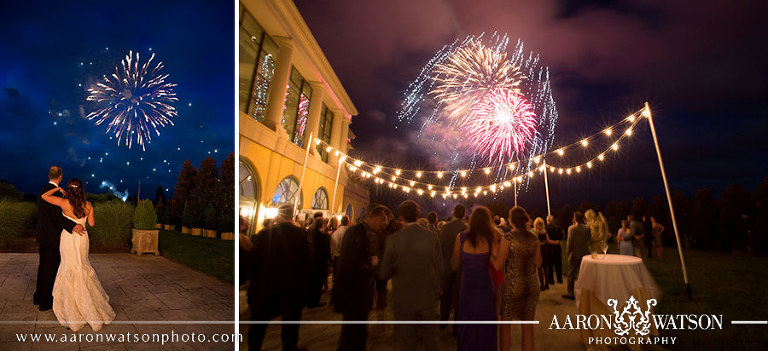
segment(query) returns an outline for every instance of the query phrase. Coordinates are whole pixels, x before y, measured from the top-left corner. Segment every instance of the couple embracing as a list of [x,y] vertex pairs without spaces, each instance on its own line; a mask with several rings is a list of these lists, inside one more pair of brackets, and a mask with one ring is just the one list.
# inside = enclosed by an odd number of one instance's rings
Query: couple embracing
[[36,290],[33,296],[34,303],[39,306],[40,312],[52,309],[60,324],[76,332],[88,323],[94,331],[100,330],[103,325],[111,322],[115,317],[115,312],[109,304],[109,299],[88,259],[89,237],[85,227],[86,222],[91,226],[95,225],[93,205],[86,201],[82,182],[76,178],[69,181],[65,190],[59,186],[63,177],[61,168],[53,165],[49,170],[49,183],[42,189],[37,201],[38,213],[37,239],[40,257],[38,271]]

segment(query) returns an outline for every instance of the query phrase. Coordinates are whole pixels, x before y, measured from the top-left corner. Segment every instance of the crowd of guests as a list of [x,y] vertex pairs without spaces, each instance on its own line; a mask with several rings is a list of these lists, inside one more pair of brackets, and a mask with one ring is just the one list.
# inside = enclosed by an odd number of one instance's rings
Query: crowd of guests
[[[575,212],[566,233],[553,217],[531,219],[520,205],[510,209],[507,218],[494,217],[488,207],[476,206],[468,217],[465,205],[457,204],[449,221],[439,221],[435,211],[423,216],[416,202],[405,200],[394,212],[385,206],[374,204],[368,206],[356,224],[352,224],[347,216],[326,218],[320,212],[303,221],[294,216],[292,205],[281,206],[276,217],[264,223],[264,228],[250,238],[241,234],[241,276],[249,280],[248,299],[252,321],[266,321],[279,316],[284,321],[300,321],[303,307],[314,308],[330,303],[346,322],[367,321],[370,310],[390,307],[395,320],[395,334],[399,350],[438,350],[440,329],[446,329],[452,314],[455,321],[533,321],[540,292],[549,289],[549,285],[563,282],[561,241],[566,239],[567,273],[567,299],[574,299],[574,286],[583,257],[606,247],[609,235],[607,222],[602,214],[593,211]],[[457,337],[458,350],[509,350],[512,345],[510,324],[468,324],[454,323],[450,331]],[[657,254],[661,258],[660,235],[664,228],[651,217],[648,229],[631,215],[623,223],[616,236],[621,254],[634,255],[646,237],[659,244]],[[364,323],[343,323],[337,350],[366,350],[367,327]],[[299,350],[299,324],[282,323],[281,337],[284,350]],[[249,350],[260,350],[267,324],[252,324],[248,333]],[[522,324],[522,350],[534,350],[533,324]],[[322,302],[323,291],[328,291],[330,267],[332,284],[330,301]],[[393,294],[388,305],[387,287],[390,281]],[[438,320],[446,323],[440,324],[418,322]]]

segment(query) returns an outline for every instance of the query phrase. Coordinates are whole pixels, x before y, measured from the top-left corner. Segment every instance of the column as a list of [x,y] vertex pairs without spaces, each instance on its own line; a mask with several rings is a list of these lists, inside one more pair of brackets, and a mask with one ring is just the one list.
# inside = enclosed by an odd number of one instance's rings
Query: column
[[[330,145],[334,148],[338,150],[343,150],[340,142],[342,131],[342,121],[345,117],[344,111],[339,109],[333,109],[333,123],[331,132],[331,136]],[[334,157],[333,152],[329,156],[329,162],[338,162],[338,157]]]
[[294,47],[291,39],[286,37],[273,37],[274,41],[278,44],[279,50],[276,59],[275,70],[275,74],[270,84],[264,123],[268,127],[276,131],[283,129],[282,122],[282,114],[284,109],[286,93],[291,71],[292,63],[292,56]]
[[307,126],[305,132],[305,148],[310,147],[310,153],[314,155],[316,151],[313,142],[311,145],[307,144],[309,133],[312,133],[314,138],[320,138],[319,131],[320,114],[322,106],[323,94],[323,85],[319,82],[308,82],[312,88],[312,93],[310,99],[310,104],[308,114]]

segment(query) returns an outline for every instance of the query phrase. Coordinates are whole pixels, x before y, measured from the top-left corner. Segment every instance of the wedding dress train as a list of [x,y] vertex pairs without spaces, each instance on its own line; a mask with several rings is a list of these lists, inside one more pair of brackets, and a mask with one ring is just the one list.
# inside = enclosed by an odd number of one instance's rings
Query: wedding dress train
[[[115,317],[115,313],[109,302],[109,298],[99,281],[97,276],[89,260],[89,237],[87,233],[83,235],[75,234],[62,230],[60,245],[61,262],[58,270],[53,289],[53,311],[60,324],[76,331],[84,327],[86,323],[90,325],[94,331],[99,331],[104,324],[109,324]],[[85,227],[87,217],[76,219],[64,216]]]

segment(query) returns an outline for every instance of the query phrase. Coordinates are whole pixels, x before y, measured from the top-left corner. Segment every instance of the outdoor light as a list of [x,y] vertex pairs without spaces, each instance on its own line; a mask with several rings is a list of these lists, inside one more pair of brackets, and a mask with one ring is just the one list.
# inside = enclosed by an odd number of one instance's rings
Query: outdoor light
[[361,166],[363,162],[359,160],[356,160],[354,163],[354,164],[356,167],[360,167]]
[[316,145],[320,145],[321,141],[320,139],[316,139],[315,142]]
[[467,188],[465,187],[460,188],[462,189],[462,193],[466,193],[467,192]]
[[576,168],[576,172],[579,173],[581,172],[581,167],[579,166],[577,167]]
[[565,155],[564,154],[564,150],[561,148],[557,150],[557,153],[561,156]]
[[491,171],[490,168],[485,168],[487,169],[484,169],[485,174],[488,175],[492,172]]
[[611,136],[612,135],[612,131],[611,128],[607,128],[607,130],[606,128],[604,132],[607,136]]
[[418,195],[422,195],[423,194],[423,190],[422,189],[418,189],[417,191]]
[[600,154],[598,157],[599,160],[602,161],[604,160],[604,154]]
[[420,172],[419,170],[416,174],[417,179],[418,178],[421,178],[422,174],[421,170]]
[[409,182],[410,186],[414,186],[415,185],[415,181],[411,181]]
[[504,184],[504,186],[509,187],[511,186],[511,183],[509,181],[505,181]]
[[611,146],[614,151],[618,150],[618,145],[619,144],[615,143]]
[[536,164],[540,163],[540,156],[536,156],[535,158],[534,156],[534,161]]
[[627,129],[625,133],[627,136],[631,136],[632,135],[632,131],[631,127]]
[[401,175],[401,170],[399,169],[398,168],[395,172],[396,175],[399,176]]
[[480,186],[479,185],[476,189],[476,192],[478,192],[482,191],[482,187]]
[[651,117],[650,109],[646,106],[647,107],[643,110],[642,115],[647,118]]
[[533,171],[529,171],[528,173],[528,177],[531,178],[532,178],[534,174]]
[[497,188],[495,184],[493,185],[492,185],[489,187],[491,191],[495,193]]
[[338,152],[337,150],[334,154],[334,156],[338,157],[340,154],[339,150]]
[[463,169],[460,173],[460,174],[462,177],[466,177],[466,171],[463,171]]
[[592,162],[590,161],[591,162],[587,162],[587,166],[588,168],[592,168]]
[[441,171],[442,172],[438,172],[437,175],[438,178],[442,178],[443,176],[443,172]]
[[558,168],[558,173],[561,174],[563,174],[563,170],[561,167],[559,170]]
[[430,197],[434,197],[436,194],[435,190],[434,192],[433,190],[430,194]]
[[566,172],[569,176],[572,172],[570,168],[566,170]]
[[433,186],[430,184],[429,186],[428,184],[428,189],[431,190],[432,190]]
[[635,117],[634,115],[630,115],[627,119],[631,122],[634,122],[635,121]]
[[330,152],[332,149],[331,145],[330,147],[329,145],[326,149],[326,152]]
[[522,176],[518,176],[517,178],[517,182],[520,183],[522,182]]
[[376,174],[380,172],[381,170],[381,166],[376,166],[374,170],[373,169],[373,174]]
[[276,217],[278,213],[278,208],[265,208],[264,212],[265,214],[265,218],[270,219],[272,219]]
[[508,167],[510,168],[508,169],[514,169],[515,167],[515,163],[510,163]]
[[396,180],[396,176],[392,176],[391,178],[392,179],[390,180],[394,182]]
[[583,139],[581,142],[582,146],[586,147],[588,146],[588,142],[587,139]]

